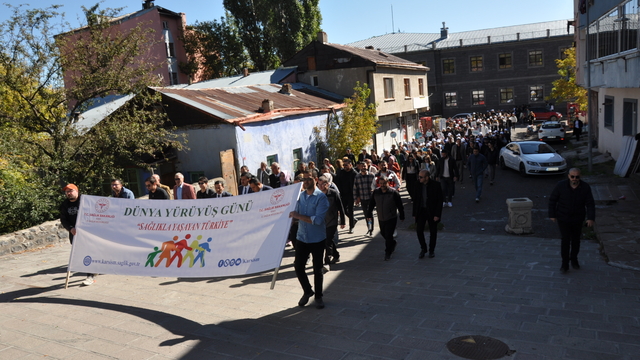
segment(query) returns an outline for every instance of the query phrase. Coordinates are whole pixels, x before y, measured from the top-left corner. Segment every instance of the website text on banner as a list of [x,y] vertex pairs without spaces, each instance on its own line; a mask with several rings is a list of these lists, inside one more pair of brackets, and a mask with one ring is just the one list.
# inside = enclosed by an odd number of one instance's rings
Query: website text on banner
[[271,270],[280,265],[291,222],[288,214],[295,209],[302,185],[296,185],[240,196],[193,200],[133,200],[83,195],[70,260],[69,270],[75,272],[145,276],[186,277],[222,277],[256,273]]

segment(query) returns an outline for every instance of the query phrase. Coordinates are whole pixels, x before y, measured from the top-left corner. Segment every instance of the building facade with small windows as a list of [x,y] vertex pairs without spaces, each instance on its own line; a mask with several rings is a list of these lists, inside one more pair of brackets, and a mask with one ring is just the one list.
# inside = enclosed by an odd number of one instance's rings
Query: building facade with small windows
[[640,0],[605,0],[594,2],[575,0],[574,5],[577,16],[576,46],[577,82],[590,90],[589,97],[590,108],[588,114],[593,134],[591,138],[597,141],[598,151],[609,152],[615,160],[634,158],[636,165],[638,161],[634,154],[636,146],[635,136],[638,132],[638,102],[640,98],[640,40],[638,36],[640,25]]
[[[186,15],[182,13],[177,13],[156,5],[150,0],[145,0],[142,5],[142,9],[138,11],[114,18],[108,19],[111,25],[108,31],[115,31],[126,33],[141,24],[145,28],[150,28],[154,30],[155,38],[149,52],[143,55],[143,60],[157,64],[155,73],[161,81],[164,86],[190,83],[189,75],[180,71],[179,64],[187,62],[187,56],[182,39],[186,23]],[[83,36],[84,28],[77,28],[68,33],[56,35],[67,38],[73,49],[73,43]],[[65,87],[73,87],[71,73],[74,69],[65,69],[64,77]]]
[[[394,55],[429,67],[428,76],[428,93],[432,113],[448,117],[457,113],[470,112],[484,112],[492,109],[499,110],[510,110],[517,106],[543,107],[547,105],[545,98],[551,91],[553,81],[559,77],[555,60],[563,56],[563,51],[572,46],[573,40],[573,29],[566,20],[454,33],[449,33],[448,28],[443,24],[440,34],[430,33],[412,34],[402,33],[388,34],[356,42],[348,45],[359,47],[371,46]],[[565,114],[566,103],[555,103],[555,109]]]
[[371,48],[366,49],[336,44],[328,43],[326,34],[321,32],[318,36],[318,40],[314,41],[301,50],[290,59],[284,62],[285,66],[296,66],[298,81],[322,88],[348,98],[352,96],[357,82],[368,85],[371,90],[370,102],[377,105],[376,110],[380,126],[371,146],[379,152],[399,142],[411,141],[419,128],[419,114],[427,111],[429,107],[429,100],[427,92],[427,67],[399,57]]

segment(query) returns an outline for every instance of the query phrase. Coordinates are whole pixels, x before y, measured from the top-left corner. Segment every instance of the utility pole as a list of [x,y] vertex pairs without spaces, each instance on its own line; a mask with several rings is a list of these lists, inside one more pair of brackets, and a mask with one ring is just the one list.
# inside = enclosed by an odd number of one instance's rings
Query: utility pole
[[590,0],[586,0],[586,23],[587,28],[586,33],[586,47],[587,73],[587,100],[588,132],[588,170],[591,174],[593,167],[592,142],[593,127],[592,122],[592,117],[594,112],[592,108],[591,93],[591,76],[590,41]]
[[391,9],[392,25],[392,33],[396,34],[395,33],[394,16],[393,13],[393,5],[391,5]]

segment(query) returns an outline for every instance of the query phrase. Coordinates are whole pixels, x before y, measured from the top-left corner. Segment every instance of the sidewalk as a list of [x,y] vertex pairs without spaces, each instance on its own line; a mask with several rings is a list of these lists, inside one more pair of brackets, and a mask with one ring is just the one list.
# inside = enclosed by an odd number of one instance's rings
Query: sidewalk
[[[612,174],[598,175],[585,176],[583,180],[591,184],[596,202],[596,220],[594,230],[601,245],[601,250],[609,265],[627,269],[640,271],[640,182],[630,178],[622,178]],[[571,133],[568,133],[570,145],[568,149],[561,152],[566,158],[571,160],[571,165],[580,167],[584,173],[587,169],[588,144],[586,140],[588,135],[584,133],[581,141],[577,142]],[[592,155],[594,165],[602,162],[613,161],[608,154],[599,154],[595,148]],[[524,139],[526,129],[518,128],[515,133],[518,140]]]
[[70,245],[0,257],[0,357],[8,360],[42,358],[53,359],[259,359],[326,359],[330,360],[377,359],[461,359],[448,351],[447,343],[454,338],[471,335],[487,336],[503,342],[516,353],[505,359],[520,360],[532,359],[627,360],[639,359],[640,343],[639,272],[608,266],[602,258],[596,242],[584,241],[580,256],[582,269],[560,274],[559,240],[501,235],[440,233],[435,259],[418,259],[419,248],[415,232],[406,229],[412,222],[408,219],[400,225],[397,249],[390,261],[383,261],[384,241],[378,234],[372,238],[365,236],[366,226],[360,221],[352,236],[341,230],[339,247],[341,259],[325,277],[325,309],[319,311],[312,304],[300,309],[296,304],[302,293],[292,267],[293,252],[286,249],[275,290],[269,290],[272,273],[221,279],[178,279],[100,275],[93,286],[82,287],[82,274],[73,274],[70,289],[63,289]]

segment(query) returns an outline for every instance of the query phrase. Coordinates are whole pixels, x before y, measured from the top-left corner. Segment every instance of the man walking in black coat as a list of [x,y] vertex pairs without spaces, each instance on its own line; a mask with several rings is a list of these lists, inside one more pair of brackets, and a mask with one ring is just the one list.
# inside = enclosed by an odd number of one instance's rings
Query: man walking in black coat
[[437,161],[437,170],[436,179],[441,183],[444,201],[448,207],[452,207],[452,198],[454,191],[455,182],[458,178],[458,171],[456,162],[453,158],[449,156],[448,150],[444,149],[441,153],[442,157]]
[[354,185],[355,179],[358,174],[353,167],[352,161],[346,158],[343,163],[343,168],[337,172],[334,182],[339,189],[344,208],[345,214],[349,219],[349,234],[353,233],[353,229],[357,222],[354,216],[353,207],[354,209]]
[[[421,170],[418,177],[419,182],[414,190],[415,200],[413,203],[413,216],[416,222],[416,229],[419,243],[421,247],[419,258],[423,259],[425,255],[429,250],[429,258],[433,258],[437,239],[438,222],[440,222],[443,205],[443,193],[440,183],[434,180],[430,180],[430,174],[428,170]],[[428,249],[424,234],[425,223],[429,223],[430,239]]]
[[561,235],[561,247],[562,265],[560,270],[564,273],[569,270],[569,261],[574,269],[579,269],[580,267],[577,257],[580,249],[580,239],[582,231],[582,226],[586,217],[586,226],[592,227],[595,220],[595,203],[590,186],[586,183],[580,180],[581,173],[579,168],[573,168],[569,170],[568,179],[559,182],[552,192],[549,201],[549,218],[558,224]]

